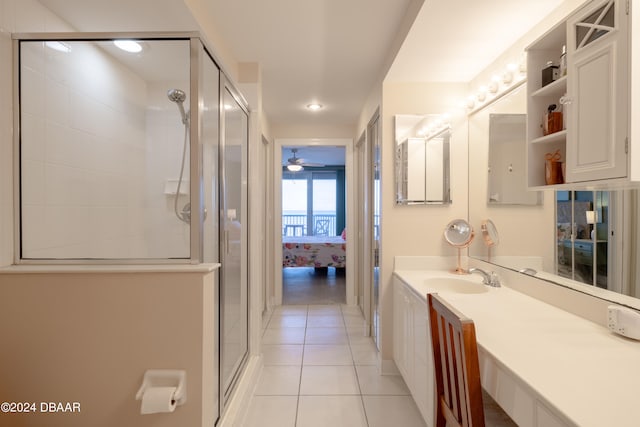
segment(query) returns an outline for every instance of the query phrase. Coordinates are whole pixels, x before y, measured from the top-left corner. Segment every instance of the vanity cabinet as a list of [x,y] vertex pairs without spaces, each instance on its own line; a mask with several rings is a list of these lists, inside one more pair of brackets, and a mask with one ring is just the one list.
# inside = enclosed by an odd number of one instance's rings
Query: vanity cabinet
[[[435,386],[433,358],[430,335],[429,311],[425,295],[418,294],[416,289],[394,275],[393,283],[394,331],[393,354],[396,365],[406,383],[417,406],[428,427],[433,427],[435,420]],[[479,361],[483,388],[494,398],[511,418],[521,427],[568,427],[574,425],[553,409],[529,386],[480,345],[479,350]]]
[[435,414],[434,409],[435,396],[433,366],[433,357],[430,337],[429,316],[426,295],[421,298],[408,286],[395,277],[393,294],[394,302],[394,360],[417,405],[424,420],[429,427],[433,426]]
[[[527,158],[529,188],[546,188],[550,185],[566,183],[588,183],[609,182],[613,180],[624,181],[629,179],[628,143],[629,127],[629,21],[627,0],[602,0],[590,2],[557,25],[527,48],[528,107]],[[557,64],[566,45],[566,73],[552,83],[543,86],[542,71],[550,61]],[[563,125],[555,132],[546,135],[542,127],[547,121],[544,113],[550,110],[562,113]],[[545,173],[545,163],[550,159],[564,161],[562,168],[563,180],[549,181]]]

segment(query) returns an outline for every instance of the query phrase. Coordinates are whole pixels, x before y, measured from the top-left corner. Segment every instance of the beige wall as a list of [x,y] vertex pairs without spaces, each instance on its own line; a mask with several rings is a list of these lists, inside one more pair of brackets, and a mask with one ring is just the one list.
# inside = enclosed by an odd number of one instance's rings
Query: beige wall
[[[214,337],[214,296],[217,273],[98,273],[8,274],[0,272],[0,331],[3,349],[0,354],[0,401],[31,402],[81,402],[81,413],[69,414],[0,414],[0,426],[93,426],[211,426],[215,421],[210,402],[215,402]],[[170,414],[140,415],[140,402],[134,399],[146,369],[183,369],[187,371],[187,403]]]
[[394,127],[394,116],[398,114],[441,114],[455,107],[458,100],[466,95],[467,85],[450,83],[385,83],[383,88],[382,117],[381,121],[382,157],[381,263],[380,278],[381,351],[383,360],[392,360],[393,324],[392,277],[394,257],[398,255],[440,255],[447,256],[456,255],[457,251],[447,245],[443,237],[443,232],[447,223],[455,218],[468,218],[468,208],[467,128],[466,121],[459,118],[453,122],[452,136],[450,145],[451,165],[451,190],[452,204],[444,206],[398,206],[395,202],[394,169],[395,148]]

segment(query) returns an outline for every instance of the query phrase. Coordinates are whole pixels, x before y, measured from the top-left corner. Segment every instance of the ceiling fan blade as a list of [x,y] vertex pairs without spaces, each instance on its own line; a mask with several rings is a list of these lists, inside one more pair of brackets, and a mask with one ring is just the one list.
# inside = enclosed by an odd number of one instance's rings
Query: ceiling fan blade
[[298,163],[303,166],[314,167],[322,167],[326,166],[324,164],[316,163],[306,162],[302,161],[302,162]]

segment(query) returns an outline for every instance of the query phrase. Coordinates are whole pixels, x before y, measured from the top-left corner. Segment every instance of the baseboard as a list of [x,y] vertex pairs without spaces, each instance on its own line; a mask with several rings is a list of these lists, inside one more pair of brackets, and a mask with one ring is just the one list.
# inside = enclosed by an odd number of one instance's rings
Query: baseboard
[[256,386],[258,382],[263,365],[263,359],[261,355],[255,355],[250,358],[231,398],[225,412],[215,427],[238,427],[242,426],[245,417]]

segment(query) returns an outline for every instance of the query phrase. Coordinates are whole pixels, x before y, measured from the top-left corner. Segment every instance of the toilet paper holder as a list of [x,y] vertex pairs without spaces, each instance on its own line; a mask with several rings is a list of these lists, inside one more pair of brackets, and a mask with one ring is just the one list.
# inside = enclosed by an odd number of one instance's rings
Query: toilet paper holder
[[141,386],[136,394],[136,400],[142,400],[144,394],[147,388],[156,387],[176,387],[174,394],[174,399],[177,406],[186,403],[187,398],[186,391],[186,370],[170,370],[150,369],[145,372]]

